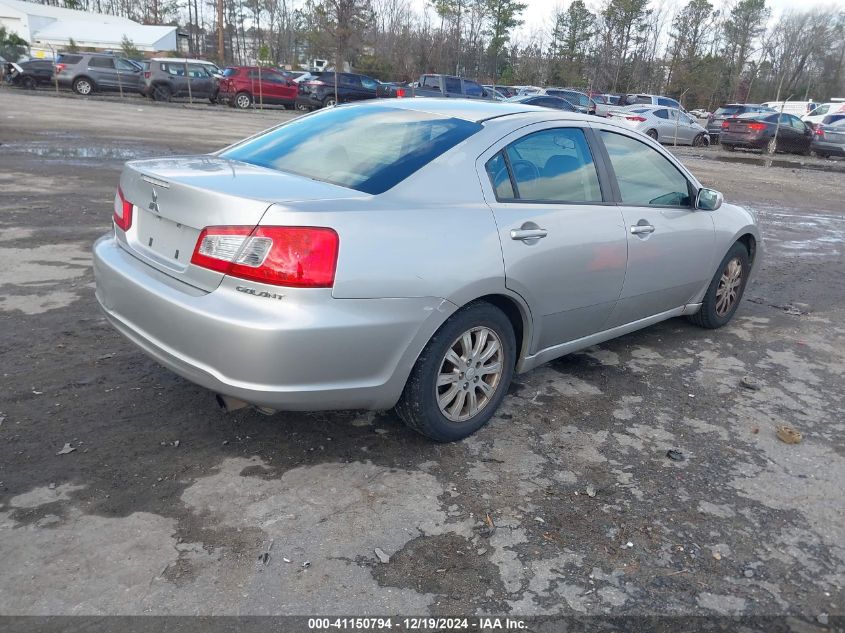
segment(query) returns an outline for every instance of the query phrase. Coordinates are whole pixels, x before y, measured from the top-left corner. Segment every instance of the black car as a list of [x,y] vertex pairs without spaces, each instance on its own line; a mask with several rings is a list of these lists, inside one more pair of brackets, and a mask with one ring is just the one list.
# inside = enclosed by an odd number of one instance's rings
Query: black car
[[[823,122],[817,125],[814,130],[811,148],[815,155],[824,158],[831,156],[836,156],[845,157],[845,115],[827,115]],[[833,117],[836,120],[830,123],[824,122]]]
[[576,90],[563,88],[546,88],[544,91],[545,95],[557,97],[564,99],[574,106],[576,111],[586,114],[595,114],[596,110],[595,102],[593,102],[587,94]]
[[367,76],[353,73],[317,72],[314,77],[299,82],[299,91],[296,100],[296,108],[300,110],[308,110],[331,106],[341,103],[370,99],[378,97],[379,82]]
[[732,103],[720,107],[708,117],[706,128],[712,143],[718,142],[722,129],[722,123],[728,118],[750,113],[771,113],[776,112],[771,108],[757,104]]
[[733,117],[729,117],[722,122],[720,131],[721,143],[726,150],[731,151],[738,147],[758,149],[772,153],[778,151],[808,154],[813,137],[813,130],[796,116],[786,113],[748,113]]
[[556,109],[572,112],[577,112],[578,110],[575,106],[565,99],[560,97],[544,95],[523,95],[509,98],[505,101]]
[[7,82],[13,85],[28,89],[33,89],[40,85],[48,85],[52,83],[54,68],[53,62],[48,60],[32,60],[15,64],[7,62],[5,74]]

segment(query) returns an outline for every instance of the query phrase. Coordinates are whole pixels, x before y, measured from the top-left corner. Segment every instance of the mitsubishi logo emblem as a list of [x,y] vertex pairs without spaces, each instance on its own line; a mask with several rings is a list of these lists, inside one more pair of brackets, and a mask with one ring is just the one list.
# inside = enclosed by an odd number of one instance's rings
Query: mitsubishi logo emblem
[[157,200],[157,192],[154,187],[152,190],[152,200],[149,204],[148,209],[160,215],[160,211]]

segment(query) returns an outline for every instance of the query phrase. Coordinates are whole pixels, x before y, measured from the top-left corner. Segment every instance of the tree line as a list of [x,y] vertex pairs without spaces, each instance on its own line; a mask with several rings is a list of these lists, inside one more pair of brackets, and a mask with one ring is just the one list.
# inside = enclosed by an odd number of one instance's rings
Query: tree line
[[712,107],[727,101],[845,97],[845,11],[837,7],[785,11],[774,20],[765,0],[688,0],[685,5],[646,0],[599,0],[589,5],[582,0],[573,0],[550,14],[544,26],[528,34],[521,28],[526,4],[517,0],[431,0],[422,8],[412,0],[46,0],[52,4],[126,16],[147,23],[173,23],[186,33],[190,55],[209,57],[226,64],[252,63],[257,60],[296,68],[316,58],[330,60],[336,68],[350,67],[381,80],[412,80],[426,72],[456,74],[508,85],[556,85],[613,93],[648,92],[680,97],[687,107]]

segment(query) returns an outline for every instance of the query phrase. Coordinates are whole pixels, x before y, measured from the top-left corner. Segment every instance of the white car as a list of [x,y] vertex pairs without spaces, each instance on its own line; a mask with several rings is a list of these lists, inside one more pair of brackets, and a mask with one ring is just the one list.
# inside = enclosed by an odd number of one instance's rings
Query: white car
[[624,108],[610,110],[607,116],[614,121],[620,122],[662,143],[699,146],[708,145],[710,140],[707,130],[686,113],[675,108],[642,104],[629,106]]
[[707,118],[711,114],[705,109],[696,109],[689,111],[689,114],[694,117],[701,119]]
[[826,115],[833,114],[845,113],[845,102],[827,102],[819,105],[800,119],[806,123],[816,124],[821,123]]

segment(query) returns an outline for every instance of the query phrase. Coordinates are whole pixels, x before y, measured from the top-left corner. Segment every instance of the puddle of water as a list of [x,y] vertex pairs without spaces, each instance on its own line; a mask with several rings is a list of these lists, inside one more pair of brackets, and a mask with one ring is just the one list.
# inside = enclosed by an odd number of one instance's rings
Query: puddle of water
[[43,158],[63,161],[80,159],[128,160],[149,157],[155,155],[156,151],[151,148],[137,148],[98,146],[98,147],[79,145],[58,145],[47,142],[32,142],[28,143],[13,143],[3,144],[4,151],[8,151],[29,154]]
[[767,249],[771,251],[778,251],[783,254],[822,257],[839,257],[845,245],[845,218],[838,212],[831,211],[814,213],[797,213],[793,210],[759,203],[745,206],[753,208],[758,215]]

